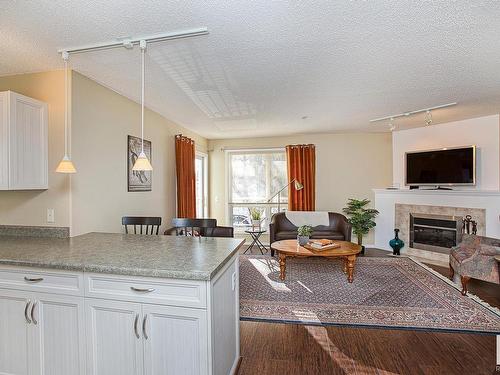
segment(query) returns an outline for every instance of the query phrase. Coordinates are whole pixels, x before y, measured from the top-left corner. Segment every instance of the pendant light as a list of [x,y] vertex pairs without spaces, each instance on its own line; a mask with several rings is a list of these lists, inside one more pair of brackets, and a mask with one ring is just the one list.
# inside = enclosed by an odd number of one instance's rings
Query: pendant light
[[64,51],[62,53],[62,57],[64,61],[65,74],[65,78],[64,82],[65,86],[65,121],[64,126],[65,148],[65,152],[63,158],[56,169],[56,173],[65,173],[67,174],[72,173],[76,173],[76,170],[69,156],[68,151],[68,62],[69,56],[68,52]]
[[133,166],[132,170],[137,171],[152,171],[152,167],[149,160],[144,152],[144,102],[145,80],[145,58],[146,42],[145,40],[141,40],[139,45],[141,50],[141,58],[142,66],[141,73],[142,77],[141,96],[141,151],[138,157]]

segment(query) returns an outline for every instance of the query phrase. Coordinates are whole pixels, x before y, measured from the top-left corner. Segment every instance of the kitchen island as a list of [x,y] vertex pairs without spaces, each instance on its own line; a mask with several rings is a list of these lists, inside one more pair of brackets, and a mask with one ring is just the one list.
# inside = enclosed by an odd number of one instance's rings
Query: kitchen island
[[0,237],[0,373],[15,374],[65,374],[119,375],[154,374],[231,374],[236,370],[239,359],[239,319],[238,250],[244,240],[221,238],[204,238],[90,233],[71,238]]

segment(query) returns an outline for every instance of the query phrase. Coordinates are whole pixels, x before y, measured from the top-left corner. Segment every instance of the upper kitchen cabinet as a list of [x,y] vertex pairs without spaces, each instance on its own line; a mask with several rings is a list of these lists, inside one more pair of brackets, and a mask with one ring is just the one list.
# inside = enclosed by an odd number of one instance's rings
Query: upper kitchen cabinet
[[47,104],[11,91],[0,92],[0,190],[32,190],[48,188],[48,111]]

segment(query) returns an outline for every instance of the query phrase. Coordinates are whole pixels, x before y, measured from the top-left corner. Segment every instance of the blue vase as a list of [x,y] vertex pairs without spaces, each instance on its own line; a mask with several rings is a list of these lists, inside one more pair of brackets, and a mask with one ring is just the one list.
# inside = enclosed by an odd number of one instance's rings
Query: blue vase
[[395,238],[389,241],[389,245],[392,247],[393,251],[393,255],[400,255],[400,249],[404,247],[404,242],[400,239],[399,238],[399,229],[395,228],[397,229],[394,229],[395,234]]

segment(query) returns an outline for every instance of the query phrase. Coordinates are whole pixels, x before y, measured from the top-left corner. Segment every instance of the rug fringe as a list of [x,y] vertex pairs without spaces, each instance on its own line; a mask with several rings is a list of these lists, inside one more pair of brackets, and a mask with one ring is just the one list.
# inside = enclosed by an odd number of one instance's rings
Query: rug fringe
[[[423,268],[427,270],[439,278],[455,288],[460,291],[462,290],[462,287],[458,284],[454,282],[447,277],[436,271],[430,267],[423,263],[409,256],[400,256],[405,257],[409,259]],[[500,309],[496,307],[492,306],[488,303],[484,301],[473,293],[467,292],[467,296],[500,317]]]

